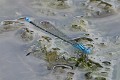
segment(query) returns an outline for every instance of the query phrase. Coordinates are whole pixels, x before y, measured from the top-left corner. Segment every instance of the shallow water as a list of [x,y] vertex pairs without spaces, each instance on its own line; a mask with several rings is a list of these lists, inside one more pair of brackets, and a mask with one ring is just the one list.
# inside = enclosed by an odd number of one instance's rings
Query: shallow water
[[[84,15],[86,11],[84,6],[80,6],[83,4],[80,4],[86,1],[82,0],[74,0],[69,2],[70,4],[69,3],[70,8],[62,9],[57,9],[53,7],[55,6],[50,7],[46,4],[51,1],[47,0],[33,0],[35,1],[29,0],[18,0],[20,1],[14,0],[0,0],[0,21],[9,20],[13,20],[26,16],[30,17],[37,22],[43,21],[45,20],[50,21],[60,30],[67,35],[72,38],[81,37],[85,33],[89,33],[91,38],[94,40],[95,45],[94,52],[91,56],[95,56],[96,60],[96,61],[100,61],[96,59],[99,57],[105,57],[105,59],[112,60],[113,60],[113,63],[120,63],[119,59],[120,53],[119,54],[120,42],[120,36],[119,38],[120,33],[119,22],[120,20],[119,7],[117,7],[117,11],[113,14],[104,15],[98,16],[93,16],[89,17]],[[0,80],[28,80],[56,80],[56,76],[49,70],[47,70],[47,65],[48,63],[44,60],[40,58],[40,59],[33,56],[26,56],[28,48],[29,49],[35,42],[39,38],[35,36],[33,41],[31,42],[24,42],[17,37],[15,36],[20,36],[17,33],[19,29],[14,31],[3,32],[0,36]],[[88,21],[87,32],[76,31],[72,31],[69,29],[71,25],[76,19],[76,17],[78,18],[81,16],[85,16],[84,19]],[[114,68],[112,65],[113,70],[111,70],[110,74],[113,74],[112,79],[111,76],[106,80],[119,80],[119,72],[120,74],[119,64],[115,64]],[[85,71],[80,69],[80,71],[76,69],[77,70],[71,71],[75,73],[73,80],[79,80],[80,78],[85,79],[83,75]],[[25,23],[27,27],[31,27],[29,28],[34,31],[36,35],[40,34],[41,35],[49,35],[37,29],[33,26],[28,23]],[[60,44],[58,39],[58,42],[56,41],[60,48],[66,49],[64,50],[69,50],[70,47],[71,49],[71,46],[66,47],[64,44]],[[106,47],[102,47],[104,46],[98,45],[103,42],[108,46]],[[60,80],[63,80],[64,76],[63,75],[65,74],[60,74]],[[116,4],[118,0],[108,0],[108,2],[111,1]],[[113,56],[109,56],[109,52],[113,54]],[[72,49],[67,52],[72,53]],[[94,39],[98,37],[98,40]],[[41,2],[42,6],[40,4]],[[98,57],[96,57],[97,54]]]

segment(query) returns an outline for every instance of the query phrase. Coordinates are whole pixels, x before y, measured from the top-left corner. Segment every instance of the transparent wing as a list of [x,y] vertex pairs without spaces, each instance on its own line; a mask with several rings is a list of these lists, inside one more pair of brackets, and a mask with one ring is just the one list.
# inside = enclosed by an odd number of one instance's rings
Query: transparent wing
[[47,31],[51,32],[51,33],[56,35],[61,38],[67,41],[72,44],[76,44],[76,42],[72,40],[70,39],[72,38],[70,38],[62,32],[56,28],[53,24],[47,21],[43,21],[42,20],[41,24],[40,28],[41,27]]

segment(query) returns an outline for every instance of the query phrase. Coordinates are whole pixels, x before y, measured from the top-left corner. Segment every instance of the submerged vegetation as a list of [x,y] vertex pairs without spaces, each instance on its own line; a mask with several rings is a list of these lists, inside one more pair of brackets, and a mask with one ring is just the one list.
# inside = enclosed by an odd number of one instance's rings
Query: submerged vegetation
[[34,31],[31,30],[27,28],[22,28],[16,33],[17,37],[26,42],[32,41],[34,38]]
[[17,30],[18,29],[23,26],[26,26],[24,24],[16,20],[4,20],[6,21],[2,21],[0,27],[1,25],[0,29],[0,33],[11,31]]
[[88,23],[85,19],[81,18],[80,19],[76,19],[72,22],[71,29],[73,31],[80,31],[87,32]]
[[[108,46],[103,40],[99,41],[98,35],[96,38],[96,34],[92,35],[88,28],[90,28],[93,23],[88,20],[87,21],[87,17],[104,17],[113,14],[116,10],[115,5],[109,2],[102,0],[88,0],[84,2],[84,16],[78,17],[71,20],[69,25],[67,25],[67,27],[66,34],[68,30],[70,33],[70,37],[74,32],[75,34],[79,33],[81,37],[78,37],[71,40],[72,41],[74,41],[78,43],[83,43],[85,47],[87,47],[91,49],[92,50],[92,54],[88,55],[81,52],[71,46],[65,42],[46,34],[41,33],[43,32],[38,33],[32,29],[28,28],[29,26],[24,23],[24,18],[20,18],[16,20],[8,20],[1,22],[0,33],[11,31],[15,31],[15,35],[21,40],[24,42],[29,42],[31,43],[27,46],[31,46],[27,51],[26,57],[27,56],[31,55],[35,57],[36,57],[45,61],[47,65],[47,69],[51,71],[51,74],[55,75],[57,80],[61,80],[61,75],[66,77],[62,80],[74,80],[74,76],[78,73],[75,73],[76,70],[83,73],[86,80],[107,80],[111,75],[112,67],[111,69],[112,63],[112,61],[108,61],[104,56],[98,56],[98,54],[96,53],[102,54],[102,50],[107,48]],[[68,13],[71,17],[72,13],[74,13],[74,9],[73,11],[69,10],[75,6],[72,1],[68,0],[37,0],[35,4],[34,0],[32,5],[37,5],[37,8],[36,6],[32,7],[42,14],[49,16],[64,15],[64,19]],[[44,21],[40,22],[40,26],[51,31],[53,30],[57,35],[58,31],[54,31],[57,30],[51,27],[56,26],[51,23],[52,22]],[[66,25],[62,26],[60,22],[59,24],[63,27],[61,28],[66,29]],[[59,45],[55,43],[59,43],[61,45]],[[60,17],[56,17],[56,18],[60,18],[61,16]],[[75,10],[79,10],[79,8]],[[77,15],[79,14],[75,14],[75,16]],[[60,13],[62,12],[64,12],[65,13]],[[50,8],[45,8],[48,7]],[[63,37],[65,36],[64,34]]]
[[[46,35],[39,35],[40,38],[39,38],[37,42],[35,42],[35,44],[28,49],[28,53],[27,56],[31,54],[32,55],[38,58],[45,60],[47,63],[47,68],[48,70],[52,70],[54,75],[66,73],[66,69],[67,71],[72,70],[81,69],[85,71],[87,71],[87,74],[86,72],[84,76],[87,80],[91,79],[90,80],[96,79],[94,80],[104,80],[104,79],[106,80],[106,76],[107,77],[109,76],[109,72],[111,69],[108,67],[111,66],[111,62],[105,61],[101,61],[101,60],[99,61],[95,59],[94,60],[89,57],[89,55],[85,54],[80,51],[75,50],[71,55],[67,50],[62,48],[63,47],[58,47],[58,45],[55,45],[55,41],[56,39]],[[95,42],[96,38],[95,39],[91,38],[89,33],[87,33],[82,35],[84,35],[84,37],[82,37],[74,39],[77,43],[83,43],[90,47],[91,48],[95,47],[95,44],[92,43]],[[65,80],[73,80],[73,77],[75,73],[73,72],[68,72],[66,78],[65,76]],[[51,29],[52,24],[49,22],[48,22],[44,24],[44,22],[41,22],[42,27]],[[31,32],[28,30],[26,30],[26,32]],[[65,48],[68,46],[64,47]],[[107,69],[109,68],[109,70]]]
[[[42,35],[38,41],[34,45],[34,47],[32,47],[28,50],[31,50],[30,53],[31,54],[41,59],[43,59],[48,63],[47,68],[49,70],[53,70],[53,73],[56,74],[62,74],[66,72],[66,68],[68,70],[76,70],[77,68],[82,69],[85,71],[88,71],[88,73],[86,73],[84,77],[87,79],[96,79],[96,80],[100,78],[100,80],[104,79],[103,78],[106,79],[106,76],[107,78],[109,74],[108,71],[101,71],[104,69],[109,65],[109,67],[111,63],[107,62],[108,61],[98,62],[90,58],[89,59],[89,55],[79,52],[81,51],[76,51],[72,53],[72,55],[65,50],[61,50],[63,49],[59,47],[56,45],[55,47],[55,44],[53,40],[50,36]],[[88,47],[93,47],[93,44],[90,42],[94,42],[94,40],[93,39],[88,36],[90,35],[84,35],[88,37],[83,37],[75,39],[73,40],[79,43],[80,42],[84,43],[88,43],[90,44],[86,44],[90,46]],[[73,75],[76,73],[72,73],[70,74],[69,73],[65,79],[66,80],[73,80],[73,77],[68,76],[71,75]],[[43,27],[45,26],[43,25],[42,25]],[[102,78],[101,77],[98,76],[102,76]],[[95,77],[96,76],[98,77]]]
[[100,64],[89,59],[88,59],[86,55],[82,55],[82,56],[79,57],[81,58],[78,58],[75,65],[76,67],[80,66],[81,68],[85,68],[91,70],[96,70],[98,68],[103,68]]
[[95,80],[106,80],[106,78],[102,77],[96,77]]
[[82,38],[73,39],[77,42],[84,42],[82,41],[86,42],[90,42],[94,41],[90,38],[84,37],[80,37]]
[[[52,70],[54,75],[66,73],[67,74],[64,80],[73,80],[74,74],[75,76],[74,70],[79,69],[81,69],[85,71],[84,78],[85,76],[86,80],[106,80],[109,75],[109,71],[111,71],[110,65],[111,67],[112,63],[111,62],[106,60],[102,61],[96,61],[96,59],[93,59],[89,57],[89,55],[85,54],[80,51],[72,49],[75,51],[71,53],[67,51],[68,46],[62,47],[57,46],[59,45],[55,45],[55,40],[57,39],[50,37],[52,36],[44,35],[39,34],[38,37],[40,38],[36,40],[38,41],[34,41],[31,46],[28,50],[28,54],[25,56],[32,55],[43,60],[47,62],[47,68],[48,70]],[[21,20],[23,21],[23,19],[18,19],[18,21],[6,21],[2,22],[2,29],[0,30],[4,29],[7,30],[11,30],[11,28],[17,30],[16,34],[18,38],[23,40],[24,41],[28,41],[26,42],[33,41],[35,37],[35,32],[32,30],[24,26],[27,26],[23,23],[17,22]],[[99,39],[94,39],[89,36],[92,34],[87,33],[83,34],[83,37],[79,37],[75,39],[72,40],[78,43],[82,43],[85,44],[90,48],[96,47],[96,45],[92,43],[96,41],[94,40],[98,40]],[[49,22],[41,22],[42,27],[50,29],[53,24],[52,24]],[[6,28],[3,26],[8,26],[8,25],[11,27]],[[17,28],[14,26],[13,25],[19,26]],[[103,42],[102,44],[101,42],[100,44],[104,46]],[[96,54],[94,53],[90,55],[92,55]],[[81,23],[81,25],[85,25],[83,24]]]
[[[116,9],[115,5],[110,3],[111,2],[107,2],[102,0],[89,0],[87,4],[87,13],[88,17],[92,17],[90,16],[97,17],[103,17],[114,14],[115,12],[116,14]],[[93,6],[93,4],[94,4],[94,5]]]
[[53,8],[59,9],[63,9],[70,8],[70,4],[66,2],[68,1],[66,0],[56,0],[54,1],[50,1],[52,2],[48,5],[51,6]]

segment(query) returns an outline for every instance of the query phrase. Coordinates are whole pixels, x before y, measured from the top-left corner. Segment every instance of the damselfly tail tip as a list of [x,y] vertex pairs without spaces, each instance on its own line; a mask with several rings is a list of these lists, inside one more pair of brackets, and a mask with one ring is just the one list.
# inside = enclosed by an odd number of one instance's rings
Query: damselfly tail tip
[[29,17],[25,17],[25,19],[28,23],[29,22],[31,21]]

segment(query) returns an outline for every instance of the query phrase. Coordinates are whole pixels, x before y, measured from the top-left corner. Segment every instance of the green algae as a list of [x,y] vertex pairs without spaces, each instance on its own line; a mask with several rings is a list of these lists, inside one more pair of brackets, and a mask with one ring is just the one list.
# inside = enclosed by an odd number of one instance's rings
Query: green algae
[[77,19],[74,21],[73,22],[71,25],[71,30],[74,31],[74,30],[77,31],[75,30],[80,31],[87,32],[87,28],[86,27],[88,26],[88,22],[84,19],[80,18],[82,19],[78,19],[77,21]]
[[[87,7],[86,13],[87,13],[86,17],[97,17],[95,18],[100,17],[104,17],[115,14],[116,12],[115,6],[109,2],[101,0],[90,0],[86,7]],[[93,4],[95,5],[92,5]],[[90,8],[90,6],[91,6],[91,7]]]
[[52,40],[50,37],[46,36],[42,36],[42,38],[43,38],[49,42],[51,41],[49,40]]
[[14,31],[18,29],[23,26],[25,26],[24,23],[20,23],[19,21],[11,20],[4,20],[6,21],[2,21],[0,27],[1,25],[0,30],[1,33],[9,31]]
[[91,47],[91,48],[94,47],[92,44],[86,44],[86,46]]
[[89,0],[89,2],[100,2],[102,0]]
[[33,33],[33,31],[28,29],[29,28],[23,28],[21,33],[20,34],[21,39],[24,41],[32,41],[34,36]]
[[48,6],[52,7],[50,8],[61,9],[65,9],[70,8],[70,5],[65,2],[68,0],[57,0],[53,2],[53,1],[50,2]]
[[72,72],[67,72],[67,76],[65,80],[73,80],[73,77],[74,73]]
[[3,21],[3,25],[9,25],[14,23],[16,21]]
[[46,56],[46,60],[51,63],[56,61],[58,58],[57,52],[55,51],[50,51],[48,52],[47,52]]
[[84,73],[86,74],[84,75],[87,80],[93,79],[92,72],[86,72],[88,73]]
[[60,50],[60,48],[51,48],[56,51]]
[[71,60],[74,64],[75,62],[75,66],[78,67],[85,69],[92,70],[97,70],[99,68],[103,68],[103,66],[100,66],[102,65],[89,59],[88,58],[86,55],[82,55],[78,58],[73,57],[68,60]]
[[[95,72],[94,71],[90,72],[85,73],[85,75],[84,75],[86,79],[87,80],[93,80],[95,75],[96,76],[98,76],[94,78],[96,79],[94,80],[103,80],[107,78],[104,78],[108,76],[108,73],[106,72]],[[100,76],[101,76],[103,77],[98,77]]]
[[81,38],[73,39],[77,42],[84,42],[82,41],[87,42],[89,41],[90,42],[94,41],[90,38],[84,37],[79,37]]
[[112,4],[102,1],[97,5],[105,4],[105,7],[112,7]]
[[106,78],[102,77],[96,77],[95,80],[106,80]]

